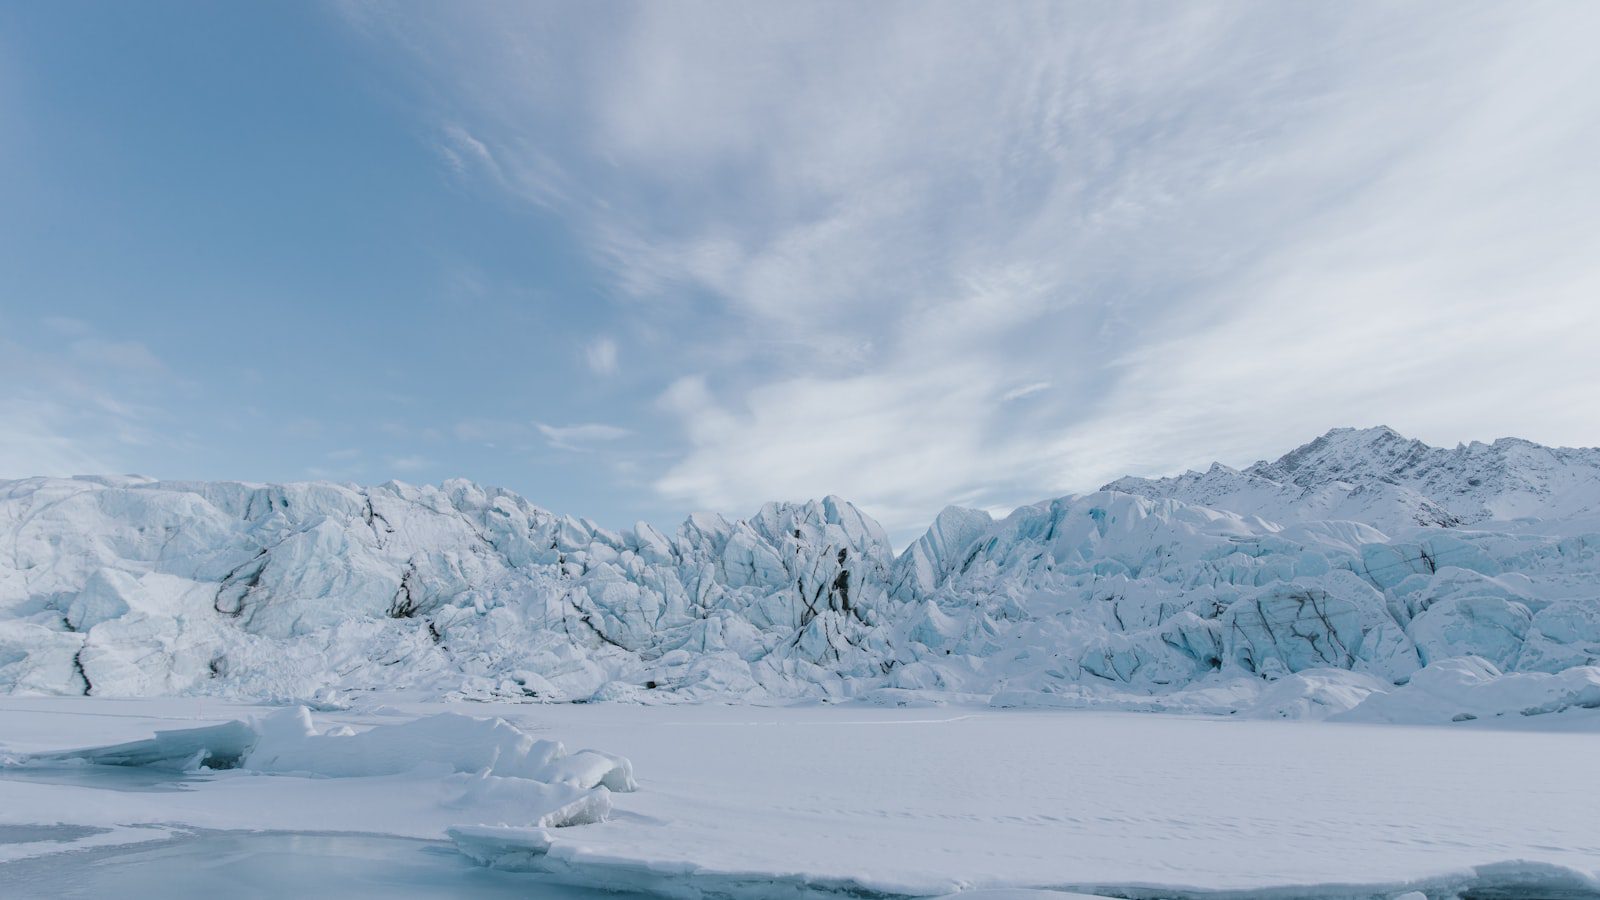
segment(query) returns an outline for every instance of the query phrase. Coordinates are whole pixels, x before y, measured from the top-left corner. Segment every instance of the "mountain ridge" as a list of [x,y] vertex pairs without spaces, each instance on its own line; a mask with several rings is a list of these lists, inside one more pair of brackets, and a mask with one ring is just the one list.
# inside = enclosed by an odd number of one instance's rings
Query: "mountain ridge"
[[1192,471],[1165,478],[1123,477],[1104,487],[1149,496],[1170,497],[1287,522],[1317,518],[1350,518],[1388,530],[1419,526],[1451,527],[1509,520],[1543,513],[1546,519],[1600,519],[1600,449],[1548,447],[1518,438],[1500,438],[1491,443],[1472,442],[1445,449],[1404,437],[1386,425],[1366,429],[1336,428],[1272,461],[1261,460],[1240,471],[1217,463],[1204,472]]
[[0,481],[0,690],[123,695],[213,693],[255,697],[386,689],[547,700],[805,698],[1110,690],[1157,696],[1217,682],[1262,684],[1329,666],[1395,684],[1429,662],[1474,654],[1507,671],[1553,672],[1600,659],[1600,536],[1524,520],[1508,531],[1484,516],[1527,509],[1586,512],[1592,495],[1555,495],[1600,465],[1600,451],[1554,452],[1527,442],[1468,445],[1451,452],[1374,430],[1335,430],[1273,462],[1162,479],[1122,479],[1097,492],[1036,502],[999,518],[951,506],[898,555],[876,522],[843,498],[765,505],[747,520],[695,513],[670,535],[644,523],[620,531],[541,508],[513,492],[454,479],[436,486],[164,482],[127,476]]

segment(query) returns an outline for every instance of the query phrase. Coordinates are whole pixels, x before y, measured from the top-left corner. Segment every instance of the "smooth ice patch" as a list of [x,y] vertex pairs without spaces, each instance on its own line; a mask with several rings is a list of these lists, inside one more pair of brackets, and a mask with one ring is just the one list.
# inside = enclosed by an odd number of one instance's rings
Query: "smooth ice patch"
[[69,843],[100,833],[104,833],[106,829],[83,826],[59,824],[49,825],[27,824],[0,824],[0,845],[9,844],[20,844],[46,842]]
[[86,850],[73,855],[69,866],[59,856],[0,864],[0,894],[9,897],[75,896],[173,900],[211,900],[218,897],[382,897],[386,900],[431,900],[438,897],[509,898],[537,897],[541,900],[627,900],[629,896],[565,885],[534,877],[498,872],[476,866],[442,842],[367,835],[268,832],[258,833],[195,831],[153,844]]

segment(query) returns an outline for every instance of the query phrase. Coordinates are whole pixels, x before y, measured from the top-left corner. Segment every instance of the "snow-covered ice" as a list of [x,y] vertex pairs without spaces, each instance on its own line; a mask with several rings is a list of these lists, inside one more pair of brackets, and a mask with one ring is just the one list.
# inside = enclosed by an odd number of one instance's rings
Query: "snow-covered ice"
[[7,898],[104,897],[210,900],[217,898],[383,898],[387,900],[426,900],[449,897],[561,900],[628,900],[629,895],[571,886],[520,873],[506,873],[479,866],[440,842],[370,835],[187,830],[157,843],[78,850],[65,865],[61,857],[39,857],[0,865],[0,887]]
[[1263,683],[1310,670],[1343,669],[1397,686],[1430,662],[1476,655],[1504,673],[1558,672],[1600,661],[1600,450],[1547,449],[1522,441],[1435,449],[1382,429],[1344,430],[1242,473],[1221,467],[1172,479],[1123,479],[1098,492],[1026,505],[998,522],[982,511],[949,508],[905,552],[894,553],[879,525],[843,499],[769,504],[747,520],[695,514],[670,536],[644,524],[622,532],[547,511],[507,491],[456,481],[439,486],[153,482],[129,477],[0,481],[0,691],[105,696],[196,694],[337,704],[340,693],[407,688],[452,697],[667,702],[1060,695],[1138,695],[1163,708],[1183,702],[1168,696],[1232,679]]
[[[952,506],[900,554],[870,518],[843,499],[769,504],[746,520],[694,514],[670,536],[644,524],[617,532],[463,480],[437,486],[156,482],[127,476],[0,481],[0,897],[164,885],[176,896],[214,896],[281,869],[283,890],[307,894],[302,882],[393,884],[392,869],[447,893],[612,889],[682,897],[1025,895],[1069,891],[1132,897],[1600,897],[1600,781],[1591,772],[1600,725],[1600,451],[1547,448],[1518,440],[1435,449],[1383,429],[1335,430],[1276,461],[1161,479],[1124,478],[1100,491],[1027,505],[1002,518]],[[235,862],[169,885],[157,874],[218,853]]]
[[[244,719],[187,728],[161,728],[151,737],[104,746],[14,753],[8,759],[9,776],[28,786],[16,790],[49,793],[52,784],[78,788],[157,786],[173,788],[114,821],[66,823],[125,829],[133,825],[183,823],[209,828],[244,827],[259,829],[382,832],[408,837],[437,838],[448,824],[489,822],[555,828],[602,822],[612,809],[611,793],[636,790],[629,760],[594,749],[569,753],[559,741],[538,739],[500,719],[471,717],[452,712],[320,729],[303,706]],[[122,776],[129,769],[168,774],[132,783]],[[151,792],[124,791],[129,797]]]
[[[1155,897],[1279,889],[1275,896],[1390,896],[1418,887],[1437,898],[1468,884],[1566,889],[1568,896],[1600,896],[1599,780],[1592,777],[1596,710],[1514,719],[1512,729],[1473,722],[1424,727],[1069,710],[1011,710],[962,705],[916,709],[823,705],[789,707],[455,704],[447,712],[505,719],[507,730],[602,749],[632,761],[639,790],[615,794],[605,822],[537,828],[535,805],[462,803],[455,780],[476,777],[419,766],[410,772],[319,778],[243,771],[166,772],[167,783],[116,784],[125,767],[32,763],[0,769],[0,824],[107,829],[5,845],[14,856],[60,855],[84,844],[184,839],[185,830],[343,833],[441,842],[452,836],[466,855],[533,877],[676,896],[805,896],[848,890],[931,897],[964,889],[1030,887]],[[252,720],[264,709],[199,699],[13,698],[0,711],[1,750],[15,759],[82,744],[87,735],[139,741],[155,731]],[[388,696],[381,705],[315,715],[330,731],[397,735],[438,720],[441,704]],[[1530,722],[1564,730],[1525,731]]]

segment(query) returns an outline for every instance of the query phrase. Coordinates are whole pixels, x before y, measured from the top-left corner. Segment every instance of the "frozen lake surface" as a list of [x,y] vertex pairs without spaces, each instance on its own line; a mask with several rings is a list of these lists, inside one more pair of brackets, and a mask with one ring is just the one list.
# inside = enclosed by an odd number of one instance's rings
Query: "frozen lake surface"
[[[640,790],[614,794],[608,822],[535,829],[514,805],[465,805],[440,785],[456,784],[428,770],[361,777],[313,778],[228,771],[196,774],[60,765],[0,768],[0,861],[0,896],[162,896],[251,895],[241,885],[300,896],[588,896],[545,880],[681,896],[800,896],[836,893],[930,896],[979,888],[1034,887],[1140,896],[1391,897],[1417,887],[1431,895],[1600,897],[1600,782],[1593,770],[1599,744],[1593,716],[1545,717],[1543,732],[1465,725],[1412,727],[1076,711],[933,708],[438,704],[391,697],[359,709],[315,714],[317,726],[367,730],[444,710],[504,718],[533,735],[631,758]],[[10,699],[0,702],[0,751],[10,755],[147,738],[153,731],[258,717],[270,709],[197,700]],[[496,871],[472,864],[469,855],[515,870]]]
[[[7,898],[82,897],[156,897],[184,900],[224,897],[381,897],[405,900],[450,896],[480,898],[549,898],[553,900],[598,900],[626,895],[555,884],[534,876],[497,871],[470,863],[450,843],[380,836],[301,833],[198,832],[176,836],[152,845],[118,846],[21,860],[0,866],[0,882]],[[8,839],[0,830],[0,844]]]

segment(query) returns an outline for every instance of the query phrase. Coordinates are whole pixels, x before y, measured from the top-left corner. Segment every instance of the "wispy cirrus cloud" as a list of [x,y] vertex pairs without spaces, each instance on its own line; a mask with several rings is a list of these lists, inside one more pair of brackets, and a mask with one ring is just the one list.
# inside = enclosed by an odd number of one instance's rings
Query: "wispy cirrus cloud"
[[590,342],[585,348],[585,359],[590,370],[596,374],[604,376],[616,374],[619,363],[619,356],[618,345],[614,339],[608,336],[601,336]]
[[40,331],[69,338],[65,345],[52,347],[47,339],[23,342],[0,337],[0,381],[7,385],[0,398],[0,477],[43,475],[95,474],[126,471],[134,450],[179,440],[166,427],[169,417],[159,401],[178,384],[163,361],[141,342],[98,339],[87,324],[55,316],[39,323],[0,320],[13,335],[40,335]]
[[654,479],[670,501],[740,511],[767,499],[843,492],[903,530],[953,500],[989,507],[1096,484],[1127,471],[1162,472],[1220,457],[1245,463],[1338,424],[1388,423],[1437,441],[1517,432],[1551,442],[1596,442],[1600,414],[1577,396],[1600,372],[1579,336],[1596,333],[1600,186],[1590,161],[1600,115],[1600,70],[1581,40],[1600,13],[1572,5],[1419,4],[1106,6],[1016,3],[980,7],[951,3],[812,4],[768,14],[729,4],[598,4],[583,11],[517,5],[354,9],[365,29],[423,62],[443,120],[472,136],[455,154],[494,161],[489,181],[564,218],[614,284],[617,320],[655,331],[639,364],[673,374],[656,407],[682,428],[682,450]]
[[72,342],[69,347],[72,357],[79,362],[150,375],[162,375],[168,372],[166,365],[144,344],[138,341],[114,340],[92,337],[85,337]]
[[400,456],[390,456],[385,459],[385,465],[394,472],[407,473],[419,471],[427,468],[432,464],[430,460],[418,455],[402,455]]
[[1021,400],[1048,390],[1051,386],[1049,382],[1042,381],[1025,384],[1005,392],[1000,399],[1005,402]]
[[629,436],[632,432],[628,429],[613,425],[601,423],[586,423],[558,426],[538,423],[537,428],[549,446],[559,449],[576,451],[591,449],[596,444],[616,441]]

